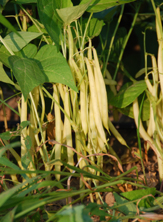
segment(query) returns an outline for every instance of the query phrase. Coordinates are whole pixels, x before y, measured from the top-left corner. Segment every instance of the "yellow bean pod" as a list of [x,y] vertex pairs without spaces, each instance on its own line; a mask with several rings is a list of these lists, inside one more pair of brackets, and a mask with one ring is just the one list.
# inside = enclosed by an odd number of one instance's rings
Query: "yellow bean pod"
[[99,107],[103,107],[101,109],[101,116],[104,127],[108,130],[109,130],[108,125],[108,105],[107,94],[106,87],[103,76],[101,72],[101,71],[98,58],[97,53],[94,47],[93,50],[94,60],[95,70],[94,68],[95,75],[97,75],[98,82],[100,89],[100,100]]
[[133,103],[133,110],[134,118],[136,126],[139,130],[140,133],[142,137],[145,141],[150,141],[153,145],[153,142],[150,136],[148,135],[143,126],[141,119],[140,120],[139,128],[138,125],[139,111],[138,100],[136,99]]
[[[63,137],[66,141],[66,143],[67,145],[72,147],[73,143],[72,142],[72,132],[71,125],[69,119],[65,116],[64,122]],[[64,88],[65,92],[64,109],[68,116],[70,117],[70,103],[69,92],[67,87]],[[68,164],[73,165],[74,165],[73,152],[71,149],[67,148]]]
[[60,83],[56,85],[58,86],[57,87],[62,100],[63,102],[64,100],[65,93],[63,88],[64,86],[64,85]]
[[91,97],[93,110],[95,121],[96,126],[98,131],[101,138],[104,142],[105,143],[106,143],[106,139],[105,132],[103,127],[101,118],[98,104],[97,97],[97,93],[95,83],[94,77],[91,65],[88,59],[86,57],[85,59],[86,65],[87,67],[89,80],[90,94]]
[[109,128],[110,130],[119,142],[123,145],[128,147],[127,143],[126,142],[121,135],[114,126],[110,120],[109,118],[108,122]]
[[76,61],[72,60],[72,65],[74,69],[76,75],[79,83],[80,85],[80,115],[82,128],[84,132],[85,135],[87,135],[88,131],[88,107],[87,90],[87,84],[84,79],[81,73],[79,68],[75,62]]
[[[59,106],[55,103],[54,105],[55,119],[55,140],[60,143],[62,143],[62,125],[61,114]],[[60,144],[56,144],[55,147],[55,159],[61,159],[61,146]],[[56,84],[53,84],[53,96],[56,101],[60,104],[60,101],[58,92]],[[59,161],[58,165],[56,162],[55,169],[57,171],[61,171],[61,165]],[[56,179],[59,180],[60,180],[60,174],[56,174]]]

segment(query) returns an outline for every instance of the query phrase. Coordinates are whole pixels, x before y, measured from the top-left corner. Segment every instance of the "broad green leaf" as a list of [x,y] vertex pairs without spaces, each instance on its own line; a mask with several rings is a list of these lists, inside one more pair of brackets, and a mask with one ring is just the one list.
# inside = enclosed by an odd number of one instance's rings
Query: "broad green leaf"
[[[129,3],[134,1],[136,0],[100,0],[96,1],[98,0],[93,0],[87,10],[89,12],[99,12],[109,8],[123,4]],[[79,4],[84,4],[88,2],[90,0],[81,0],[83,1]]]
[[13,71],[13,73],[20,87],[25,99],[26,100],[29,93],[30,92],[37,86],[46,82],[48,82],[48,79],[41,70],[35,61],[32,59],[25,58],[21,58],[17,56],[10,56],[9,58],[9,62],[11,67]]
[[9,140],[14,136],[19,136],[19,132],[16,131],[16,133],[13,133],[9,131],[7,131],[5,132],[0,134],[0,138],[4,140]]
[[114,17],[117,13],[118,11],[119,13],[119,8],[117,7],[113,7],[108,9],[107,9],[103,11],[95,13],[93,15],[94,18],[98,18],[98,19],[106,21],[110,23],[113,19]]
[[3,65],[0,61],[0,81],[6,83],[14,85],[16,84],[9,78],[7,74],[4,70],[3,67]]
[[1,222],[14,222],[14,217],[17,207],[18,206],[15,207],[4,216],[1,220]]
[[[17,31],[5,17],[0,13],[0,23],[1,23],[10,30],[16,33],[19,33]],[[17,34],[16,34],[17,36],[19,35]]]
[[120,91],[116,96],[112,97],[109,101],[110,104],[118,108],[123,108],[127,106],[133,102],[138,96],[144,92],[147,87],[145,81],[143,80],[141,81],[139,81],[135,83],[126,89]]
[[30,121],[24,121],[22,122],[21,122],[19,126],[19,130],[21,130],[27,127],[28,125],[29,127]]
[[[28,27],[28,31],[31,32],[38,32],[38,30],[36,26],[34,25],[30,25],[32,26]],[[47,35],[47,32],[43,25],[41,26],[42,25],[38,25],[41,31],[41,32],[45,34],[46,33]],[[38,24],[38,21],[37,22]],[[38,38],[39,38],[39,37],[38,36]]]
[[[45,30],[44,26],[35,19],[35,21],[37,21],[37,25],[38,25],[42,33],[44,33],[46,36],[46,38],[50,45],[54,44],[53,43],[52,39],[51,38],[48,34],[46,28]],[[35,25],[31,25],[28,29],[29,32],[38,32],[38,30],[36,26]],[[41,37],[38,37],[38,40],[40,38],[41,39]],[[41,40],[43,41],[45,40],[43,39]]]
[[9,56],[11,56],[11,55],[6,48],[2,45],[0,48],[0,60],[6,67],[10,68],[10,66],[8,60]]
[[21,31],[17,33],[21,36],[18,36],[16,33],[12,32],[10,33],[4,38],[5,42],[13,52],[16,52],[20,50],[29,43],[29,42],[38,37],[41,35],[42,35],[42,33],[26,32]]
[[[99,20],[95,18],[92,18],[88,26],[87,32],[86,33],[86,37],[88,36],[90,38],[94,38],[94,37],[99,35],[102,29],[102,27],[106,24],[102,21],[104,20]],[[82,29],[84,34],[84,30],[85,31],[88,20],[89,19],[85,19],[84,21],[83,19],[82,25]]]
[[154,198],[149,196],[150,197],[142,198],[150,194],[152,194],[154,197],[156,193],[156,188],[152,187],[154,188],[150,188],[138,190],[134,190],[129,192],[121,193],[121,195],[131,201],[134,200],[141,198],[143,199],[139,202],[138,206],[141,207],[147,208],[151,207],[152,204],[154,200]]
[[[33,44],[29,44],[27,45],[19,51],[14,53],[16,54],[14,55],[20,56],[18,57],[32,58],[36,55],[37,51],[37,47]],[[8,59],[11,55],[5,47],[5,46],[2,45],[0,48],[0,60],[6,67],[10,68],[10,66],[8,60]]]
[[89,3],[84,4],[71,7],[66,8],[56,9],[57,12],[59,16],[62,20],[64,23],[64,25],[68,25],[69,24],[75,20],[81,17],[82,15],[86,10],[90,4],[91,1],[87,2]]
[[48,33],[53,41],[56,45],[59,50],[60,41],[62,34],[62,23],[63,23],[61,19],[56,11],[56,9],[66,8],[68,7],[72,7],[73,5],[71,1],[72,0],[62,0],[58,1],[54,0],[39,0],[37,3],[38,7],[38,11],[40,19],[44,25]]
[[[146,121],[149,120],[150,114],[149,109],[150,111],[150,103],[148,99],[144,100],[142,109],[141,118],[142,121]],[[129,116],[130,118],[134,118],[133,109],[132,104],[130,104],[130,105],[124,108],[119,108],[118,110],[125,115]],[[138,97],[138,103],[140,99]]]
[[61,6],[61,2],[63,1],[49,0],[39,0],[37,3],[38,7],[38,11],[40,19],[44,25],[48,33],[52,39],[53,41],[56,45],[59,51],[59,47],[61,35],[62,22],[56,11],[56,9],[58,9],[62,8]]
[[37,50],[37,46],[33,44],[30,43],[27,45],[19,51],[14,53],[16,54],[14,55],[16,55],[23,58],[34,58],[35,54],[36,56]]
[[77,91],[70,68],[68,65],[66,60],[60,52],[57,52],[57,50],[56,46],[48,45],[44,45],[39,51],[35,57],[37,63],[41,71],[47,76],[48,82],[61,83],[66,85],[73,89],[75,91]]
[[[137,213],[137,209],[135,204],[118,195],[118,194],[114,192],[113,194],[115,198],[116,201],[117,207],[118,210],[126,215],[132,214],[136,214]],[[119,205],[120,205],[123,204],[123,206],[118,206]]]

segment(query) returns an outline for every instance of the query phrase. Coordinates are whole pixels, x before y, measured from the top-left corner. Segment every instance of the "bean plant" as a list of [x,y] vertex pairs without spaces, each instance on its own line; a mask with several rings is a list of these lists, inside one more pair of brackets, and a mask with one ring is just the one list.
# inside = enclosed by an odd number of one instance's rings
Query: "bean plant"
[[[133,103],[133,118],[142,137],[147,143],[147,149],[151,146],[158,156],[160,179],[163,180],[162,167],[162,153],[161,149],[162,135],[162,81],[162,27],[159,6],[157,10],[153,0],[151,0],[156,17],[156,29],[159,45],[157,63],[154,56],[145,52],[145,80],[137,81],[125,71],[121,60],[127,43],[137,19],[141,2],[135,4],[135,13],[129,31],[124,39],[113,76],[109,72],[108,62],[114,50],[114,43],[124,11],[125,4],[134,0],[107,1],[83,0],[77,5],[73,5],[72,0],[27,0],[16,0],[11,2],[16,14],[4,16],[0,13],[0,22],[9,30],[7,34],[0,37],[0,81],[9,84],[18,97],[18,112],[11,107],[8,107],[20,117],[20,123],[14,131],[8,130],[6,115],[4,111],[4,120],[6,131],[0,135],[0,162],[2,175],[5,171],[15,186],[9,191],[5,182],[3,188],[7,191],[1,194],[0,203],[1,211],[12,208],[10,212],[3,217],[3,221],[7,220],[12,212],[14,219],[20,219],[25,215],[30,215],[33,210],[38,209],[46,214],[46,221],[58,221],[65,212],[71,217],[72,208],[63,209],[53,214],[41,208],[55,201],[65,198],[68,204],[72,204],[72,197],[80,194],[80,200],[89,194],[91,202],[94,202],[92,193],[96,193],[96,197],[103,205],[104,213],[101,217],[102,221],[105,215],[113,218],[110,209],[115,216],[115,209],[130,215],[126,218],[136,218],[137,206],[133,203],[143,196],[139,194],[133,200],[126,194],[119,196],[118,184],[125,184],[127,179],[126,175],[137,168],[135,167],[124,173],[120,157],[109,144],[109,137],[112,133],[120,143],[130,149],[126,142],[114,126],[109,117],[108,102],[120,110]],[[96,18],[96,14],[106,10],[111,22],[116,13],[117,21],[109,45],[109,49],[105,57],[101,51],[101,58],[98,50],[93,43],[94,37],[99,37],[102,29],[105,25],[104,21]],[[137,97],[145,91],[150,105],[150,116],[147,122],[147,132],[143,126]],[[115,78],[120,67],[134,84],[117,94]],[[103,155],[113,160],[122,174],[116,177],[112,177],[103,172]],[[100,194],[101,191],[114,192],[115,199],[118,204],[110,208],[106,207]],[[72,176],[80,178],[80,191],[71,191],[70,180]],[[147,199],[151,201],[150,209],[159,209],[162,204],[161,196],[155,203],[153,199]],[[74,208],[74,218],[79,213],[91,221],[87,214],[83,213],[84,206]],[[148,189],[145,185],[139,184],[137,179],[133,179],[133,182],[129,181],[134,187]],[[161,194],[152,188],[144,192],[143,195],[150,195]],[[152,69],[148,74],[147,55],[152,58]],[[3,111],[8,101],[3,99],[3,91],[0,90],[1,100]],[[9,22],[7,18],[13,17],[16,22],[15,27]],[[33,16],[26,4],[32,4],[32,8],[35,12]],[[146,212],[146,205],[139,205],[142,213]],[[2,3],[2,12],[7,6],[7,0]],[[20,141],[9,143],[14,138],[20,138]],[[108,91],[112,91],[112,98],[108,98]],[[104,52],[106,44],[101,43],[101,47]],[[61,184],[67,181],[67,189]],[[7,207],[7,202],[11,197],[11,203]],[[148,77],[152,73],[152,80]],[[37,7],[38,16],[35,16]],[[95,189],[91,188],[93,182]],[[127,93],[128,99],[124,100]],[[10,155],[14,158],[12,162]],[[43,218],[39,217],[38,221]]]
[[[105,10],[104,6],[98,9],[89,1],[83,1],[78,5],[74,7],[71,1],[54,3],[53,1],[39,1],[37,4],[39,16],[41,20],[42,24],[30,15],[29,10],[26,10],[20,3],[21,13],[21,22],[20,24],[18,17],[20,14],[16,14],[15,18],[20,29],[20,31],[10,33],[4,38],[1,37],[1,53],[7,56],[1,59],[2,63],[11,70],[16,82],[7,77],[3,68],[1,68],[6,82],[11,84],[22,92],[18,105],[18,109],[20,118],[20,126],[24,126],[20,132],[21,152],[20,157],[11,147],[11,151],[21,169],[28,169],[34,171],[39,168],[36,165],[36,159],[39,154],[46,171],[54,169],[59,172],[61,171],[61,157],[66,155],[67,163],[74,166],[73,137],[73,131],[75,134],[75,150],[83,156],[90,155],[91,164],[96,165],[102,169],[103,165],[103,157],[97,155],[108,152],[115,157],[117,162],[122,163],[108,142],[108,134],[113,133],[122,144],[127,146],[125,141],[114,127],[108,116],[108,102],[104,76],[106,71],[102,73],[96,49],[92,46],[92,42],[91,38],[98,35],[104,24],[103,22],[92,17],[94,12]],[[51,107],[48,114],[45,113],[45,96],[51,99]],[[86,10],[90,11],[90,16],[83,22],[79,19]],[[39,50],[34,45],[29,43],[31,40],[40,37]],[[48,142],[53,146],[50,155],[47,149],[47,135],[49,140],[53,140],[57,142]],[[82,158],[79,164],[80,168],[86,167],[90,163]],[[51,94],[44,85],[44,82],[52,84],[53,93]],[[109,80],[106,79],[107,84],[115,86],[116,82],[110,79],[109,73]],[[28,28],[27,17],[34,24]],[[9,136],[9,132],[2,134],[1,139],[5,139],[5,135]],[[115,6],[115,2],[109,3],[107,7]],[[18,182],[17,178],[13,175],[13,180]],[[15,10],[18,11],[18,6],[14,4]],[[37,111],[41,105],[41,114]],[[3,144],[8,144],[7,140],[3,140]],[[60,175],[58,173],[55,178],[60,179]],[[31,110],[28,114],[28,106]],[[36,176],[35,173],[29,176]],[[77,155],[79,160],[81,156]],[[64,147],[66,144],[68,148]]]

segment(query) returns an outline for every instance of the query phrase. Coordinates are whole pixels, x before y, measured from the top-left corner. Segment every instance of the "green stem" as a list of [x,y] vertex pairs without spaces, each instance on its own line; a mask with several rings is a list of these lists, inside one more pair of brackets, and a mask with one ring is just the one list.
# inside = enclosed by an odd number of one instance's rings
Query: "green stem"
[[42,110],[41,117],[40,122],[41,120],[41,124],[43,124],[44,120],[45,112],[45,101],[44,97],[43,92],[40,86],[39,85],[39,89],[41,101],[42,106],[41,109]]
[[93,15],[93,11],[90,15],[85,28],[83,37],[82,38],[82,42],[80,50],[82,51],[84,47],[85,39],[87,30],[90,23],[91,19]]
[[[45,141],[44,142],[44,137],[41,125],[38,114],[36,106],[32,93],[31,92],[29,93],[30,97],[33,107],[37,122],[39,126],[39,128],[41,135],[43,142],[42,140],[43,144]],[[43,160],[45,160],[45,163],[49,162],[49,159],[45,144],[44,144],[43,149],[44,153]]]
[[162,28],[161,19],[159,18],[159,14],[158,14],[156,9],[155,2],[152,0],[151,1],[154,11],[156,17],[157,23],[158,21],[159,30],[161,37],[163,40],[163,35]]
[[145,180],[146,185],[147,184],[146,173],[145,175],[145,170],[142,157],[141,146],[140,134],[139,133],[140,121],[142,110],[143,105],[145,96],[145,93],[144,95],[140,105],[140,109],[138,119],[138,126],[137,133],[138,141],[139,151],[141,159],[141,163],[144,176]]
[[[41,34],[42,32],[38,25],[37,24],[36,20],[23,8],[20,4],[20,8],[26,13],[24,14],[27,14],[30,19],[36,27]],[[42,35],[46,43],[49,44],[49,43],[45,35]]]
[[124,9],[124,5],[122,5],[121,11],[118,19],[117,24],[115,28],[114,32],[111,39],[109,48],[106,61],[104,65],[103,71],[103,75],[105,75],[105,73],[109,59],[113,43],[118,29],[119,25],[121,21]]
[[127,43],[132,31],[136,21],[138,14],[140,8],[141,2],[140,2],[136,9],[136,10],[133,21],[131,25],[130,29],[127,36],[124,41],[121,52],[120,53],[116,67],[115,74],[114,72],[113,80],[115,80],[117,73],[119,69],[120,63],[121,62],[125,47],[126,47]]

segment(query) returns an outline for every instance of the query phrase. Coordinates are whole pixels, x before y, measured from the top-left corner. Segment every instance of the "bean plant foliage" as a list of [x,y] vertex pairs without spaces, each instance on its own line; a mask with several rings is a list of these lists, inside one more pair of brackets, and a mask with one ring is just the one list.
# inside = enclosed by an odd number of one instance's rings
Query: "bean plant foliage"
[[[3,112],[5,131],[0,134],[0,218],[2,222],[23,221],[92,222],[96,217],[100,221],[117,221],[143,218],[158,221],[163,219],[162,215],[158,213],[162,206],[163,200],[162,193],[157,191],[155,187],[149,187],[144,168],[141,151],[140,134],[146,143],[147,153],[150,145],[156,154],[158,161],[160,182],[163,178],[163,153],[160,147],[163,141],[161,112],[162,108],[162,90],[161,77],[162,71],[161,60],[162,44],[161,40],[163,36],[160,12],[160,8],[152,0],[147,2],[156,16],[156,30],[159,46],[157,62],[154,55],[149,53],[145,49],[145,61],[142,69],[138,71],[135,78],[126,69],[123,54],[131,34],[135,25],[141,26],[138,19],[142,19],[142,14],[138,12],[143,7],[142,1],[128,0],[28,0],[0,0],[0,101]],[[131,152],[131,148],[113,125],[109,117],[109,104],[116,110],[114,114],[118,111],[134,119],[137,128],[139,148],[139,152],[135,154],[141,162],[145,180],[139,178],[137,165],[124,172],[123,162],[111,145],[109,138],[112,133],[120,144]],[[129,31],[120,26],[126,5],[132,9],[132,21]],[[19,117],[19,123],[13,129],[9,129],[5,108],[9,108],[13,113]],[[113,165],[117,172],[117,176],[111,176],[104,170],[105,158]],[[118,72],[123,73],[128,80],[118,92],[116,86]],[[14,95],[6,99],[3,94],[4,86],[10,88]],[[13,97],[17,98],[17,110],[8,104],[8,100]],[[113,204],[105,203],[104,196],[107,192],[114,199]],[[132,191],[123,192],[127,185],[133,186]],[[128,178],[128,174],[136,171],[136,177]],[[149,68],[147,57],[151,58],[151,63]],[[145,78],[137,79],[145,74]],[[78,185],[72,183],[77,180]]]

